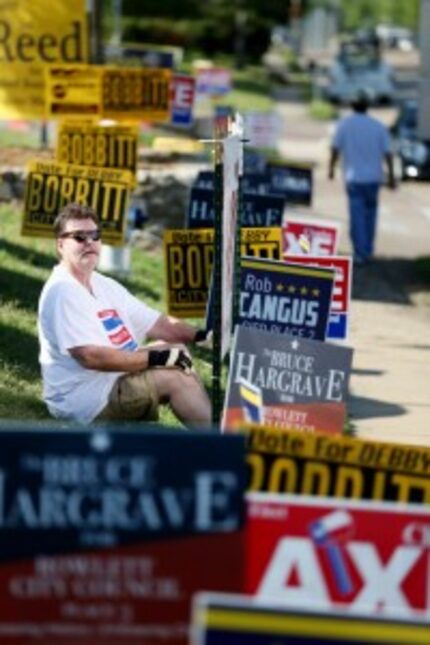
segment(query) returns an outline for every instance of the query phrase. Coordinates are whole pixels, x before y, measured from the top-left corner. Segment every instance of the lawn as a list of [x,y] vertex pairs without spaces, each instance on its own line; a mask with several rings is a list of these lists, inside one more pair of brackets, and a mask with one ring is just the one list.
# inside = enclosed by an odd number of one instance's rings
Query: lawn
[[[22,206],[18,203],[0,206],[0,400],[0,419],[33,420],[50,419],[49,414],[41,398],[42,389],[38,362],[37,317],[38,297],[43,285],[56,261],[53,241],[20,236]],[[144,254],[137,249],[133,249],[132,272],[127,279],[121,280],[135,295],[156,308],[164,310],[164,274],[162,253],[158,251]],[[198,349],[196,356],[197,368],[210,390],[211,375],[210,352]],[[170,425],[178,424],[170,410],[163,408],[161,419],[163,423]]]

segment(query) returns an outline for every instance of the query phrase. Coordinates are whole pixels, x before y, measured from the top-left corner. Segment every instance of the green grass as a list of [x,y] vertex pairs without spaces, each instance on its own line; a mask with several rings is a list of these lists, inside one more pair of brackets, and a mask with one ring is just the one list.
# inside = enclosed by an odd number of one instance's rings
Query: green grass
[[0,277],[1,281],[0,304],[1,349],[0,354],[0,418],[27,419],[43,419],[49,416],[41,399],[41,384],[39,375],[36,318],[38,295],[55,261],[52,242],[31,238],[20,238],[21,211],[17,206],[3,205],[0,208]]
[[[51,418],[42,400],[42,390],[38,359],[37,320],[37,302],[43,285],[56,261],[53,241],[20,236],[21,206],[0,205],[0,392],[0,419],[29,420],[42,420]],[[162,252],[147,253],[133,248],[132,271],[129,278],[119,280],[136,295],[155,308],[165,311],[164,274]],[[212,372],[210,351],[198,350],[194,353],[197,370],[204,380],[206,387],[210,389]],[[168,408],[162,407],[160,420],[167,425],[179,424]]]
[[0,147],[22,147],[36,149],[41,147],[41,136],[40,132],[33,129],[29,131],[20,131],[5,129],[0,129]]
[[310,114],[314,119],[319,120],[331,120],[337,117],[338,111],[335,106],[328,102],[320,99],[315,99],[310,102],[309,106],[309,110]]

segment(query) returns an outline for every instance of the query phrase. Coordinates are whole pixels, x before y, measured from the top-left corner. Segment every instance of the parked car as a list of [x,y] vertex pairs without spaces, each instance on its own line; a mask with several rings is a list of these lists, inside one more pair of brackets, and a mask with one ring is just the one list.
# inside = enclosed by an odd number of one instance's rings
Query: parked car
[[414,36],[412,31],[405,27],[393,25],[381,24],[376,27],[376,34],[383,46],[392,49],[398,49],[402,51],[411,51],[414,47]]
[[352,41],[347,43],[343,43],[336,59],[329,72],[329,79],[326,89],[326,95],[329,100],[335,103],[346,104],[361,90],[365,90],[372,104],[384,104],[391,103],[395,97],[395,86],[392,67],[381,58],[379,48],[376,44]]
[[430,179],[430,141],[423,140],[418,135],[418,104],[416,100],[408,99],[401,104],[395,123],[391,128],[391,132],[393,140],[395,172],[398,179]]

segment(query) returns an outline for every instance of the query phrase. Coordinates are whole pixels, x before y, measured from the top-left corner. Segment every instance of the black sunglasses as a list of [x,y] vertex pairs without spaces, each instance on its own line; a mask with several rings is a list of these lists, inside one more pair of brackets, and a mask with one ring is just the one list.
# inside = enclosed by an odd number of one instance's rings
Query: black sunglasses
[[78,243],[82,243],[90,241],[99,241],[101,238],[101,232],[98,228],[90,231],[73,231],[64,233],[59,236],[61,238],[71,238],[78,242]]

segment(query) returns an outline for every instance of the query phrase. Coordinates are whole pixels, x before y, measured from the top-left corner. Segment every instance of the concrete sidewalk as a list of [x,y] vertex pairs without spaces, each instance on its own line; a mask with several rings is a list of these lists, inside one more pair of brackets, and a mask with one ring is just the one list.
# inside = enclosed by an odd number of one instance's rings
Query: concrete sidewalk
[[353,369],[350,384],[350,399],[348,407],[352,425],[359,437],[391,442],[430,446],[430,310],[411,305],[359,300],[353,300],[350,346],[354,348]]
[[[430,183],[406,182],[393,193],[383,189],[381,196],[377,250],[377,259],[372,265],[356,270],[354,278],[350,336],[347,343],[354,351],[348,410],[356,435],[383,441],[430,446],[430,292],[416,285],[413,273],[413,259],[421,255],[430,255],[430,221],[426,209],[430,201]],[[284,156],[302,161],[311,161],[315,164],[313,205],[311,209],[298,209],[311,215],[336,220],[341,227],[340,253],[350,254],[347,203],[340,170],[334,183],[327,180],[328,157],[333,123],[316,122],[310,119],[307,107],[299,103],[282,102],[277,105],[284,122],[284,136],[278,147]],[[375,116],[387,122],[393,117],[390,111],[376,111]]]

